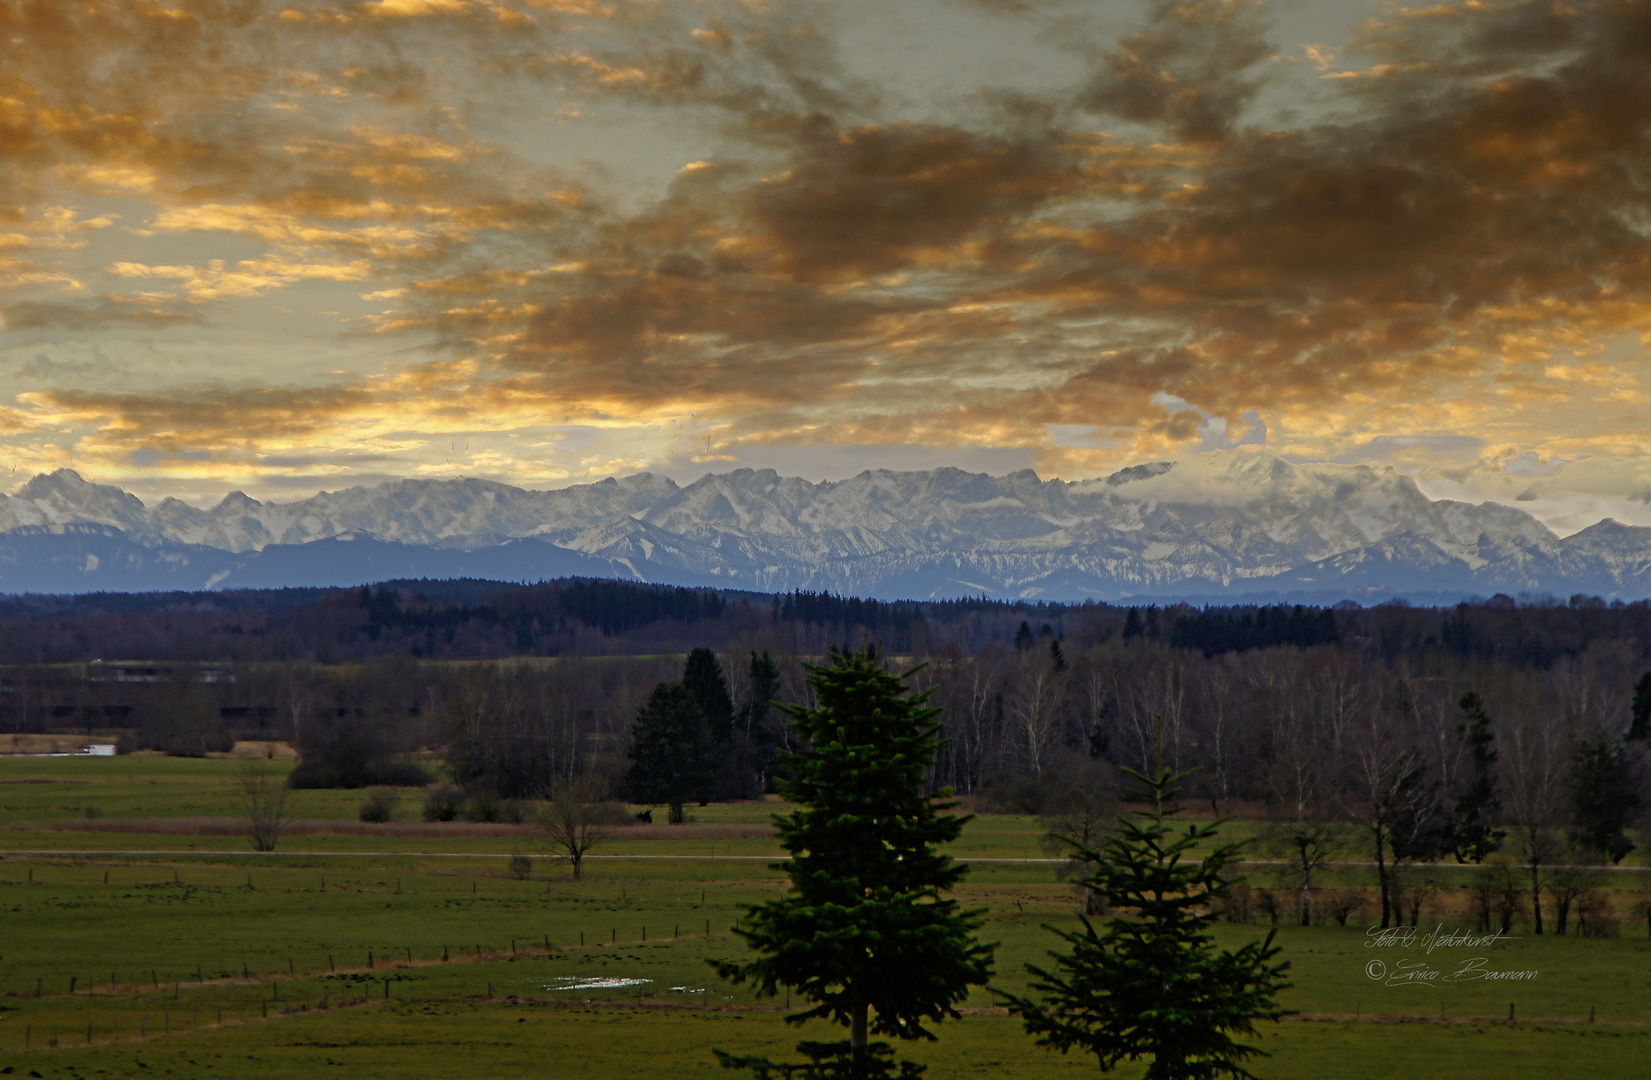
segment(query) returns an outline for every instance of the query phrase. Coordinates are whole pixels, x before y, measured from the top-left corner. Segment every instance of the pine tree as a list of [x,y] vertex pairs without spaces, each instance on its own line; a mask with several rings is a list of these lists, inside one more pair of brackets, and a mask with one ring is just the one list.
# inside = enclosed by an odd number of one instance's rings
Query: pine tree
[[868,1042],[870,1034],[934,1039],[923,1023],[958,1016],[956,1005],[989,977],[992,948],[975,940],[980,913],[961,910],[947,895],[967,871],[936,849],[957,839],[968,818],[941,813],[954,805],[924,794],[925,777],[939,750],[937,708],[927,705],[927,692],[908,697],[903,679],[883,669],[872,646],[856,653],[833,652],[831,667],[810,666],[808,678],[819,707],[784,706],[808,750],[784,756],[793,776],[781,790],[799,808],[775,820],[780,843],[791,855],[780,867],[790,876],[791,888],[783,898],[749,908],[748,926],[737,931],[762,957],[746,963],[713,961],[720,975],[773,996],[783,987],[794,987],[812,1005],[786,1018],[792,1024],[825,1018],[851,1029],[848,1041],[798,1045],[808,1062],[793,1065],[717,1052],[725,1067],[752,1069],[758,1077],[828,1078],[917,1077],[923,1068],[909,1061],[895,1062],[888,1044]]
[[1651,737],[1651,671],[1646,671],[1635,684],[1631,710],[1631,725],[1627,734],[1627,739],[1632,741]]
[[674,824],[685,821],[684,804],[691,799],[697,799],[710,783],[710,746],[704,716],[692,694],[680,684],[659,683],[633,724],[630,757],[633,764],[625,776],[632,798],[639,802],[665,803],[669,808],[669,821]]
[[693,796],[703,806],[712,799],[735,798],[745,794],[740,773],[740,756],[734,744],[734,705],[722,667],[715,653],[709,648],[697,647],[689,653],[684,666],[682,685],[694,699],[705,719],[709,758],[706,784]]
[[1244,845],[1217,845],[1196,863],[1182,861],[1194,847],[1215,837],[1222,822],[1174,831],[1180,807],[1169,808],[1187,774],[1175,774],[1160,765],[1153,776],[1126,769],[1153,807],[1119,819],[1118,828],[1098,849],[1073,851],[1093,868],[1081,884],[1096,891],[1114,916],[1098,927],[1086,916],[1074,931],[1051,929],[1071,948],[1069,953],[1052,952],[1053,970],[1029,965],[1037,998],[1008,995],[1011,1009],[1021,1015],[1029,1035],[1064,1053],[1074,1048],[1095,1054],[1103,1072],[1123,1062],[1151,1058],[1144,1080],[1203,1080],[1220,1076],[1253,1077],[1241,1063],[1263,1052],[1234,1038],[1253,1034],[1257,1019],[1277,1020],[1286,1013],[1275,1001],[1287,963],[1269,963],[1278,953],[1272,933],[1235,951],[1216,951],[1209,929],[1216,920],[1215,903],[1226,897],[1231,882],[1226,873]]
[[1053,669],[1056,673],[1064,672],[1068,666],[1058,640],[1051,640],[1050,647],[1051,661]]
[[701,647],[692,650],[686,660],[681,683],[694,698],[704,716],[711,742],[719,750],[726,747],[732,737],[734,708],[732,698],[720,663],[712,649]]
[[1501,805],[1497,795],[1493,769],[1498,758],[1491,721],[1476,693],[1469,691],[1459,700],[1459,707],[1465,717],[1456,730],[1467,746],[1472,768],[1471,777],[1454,798],[1454,823],[1452,844],[1458,863],[1479,863],[1500,848],[1505,831],[1493,828]]
[[1581,847],[1605,855],[1615,865],[1636,847],[1624,831],[1643,803],[1634,779],[1632,763],[1622,745],[1610,741],[1596,728],[1578,737],[1571,746],[1571,788],[1573,807],[1573,840]]
[[760,796],[775,771],[778,736],[770,720],[771,704],[778,693],[780,683],[779,668],[765,649],[760,655],[752,650],[747,673],[750,681],[749,698],[741,711],[749,769],[754,773],[754,794]]
[[1126,641],[1142,635],[1144,631],[1144,627],[1139,610],[1132,606],[1127,613],[1121,637]]

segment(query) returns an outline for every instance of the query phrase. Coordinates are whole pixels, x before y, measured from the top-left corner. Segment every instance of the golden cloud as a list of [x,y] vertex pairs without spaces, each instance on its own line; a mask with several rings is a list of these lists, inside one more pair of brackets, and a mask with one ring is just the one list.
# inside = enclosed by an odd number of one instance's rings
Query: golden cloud
[[[176,389],[160,394],[48,392],[22,406],[111,447],[142,438],[173,447],[242,447],[384,431],[388,421],[431,432],[484,423],[531,426],[566,417],[642,424],[691,412],[723,446],[814,440],[1027,446],[1062,470],[1172,452],[1255,409],[1283,446],[1326,455],[1380,434],[1468,432],[1490,444],[1635,445],[1644,346],[1626,354],[1611,343],[1651,332],[1651,257],[1644,246],[1644,177],[1651,162],[1651,2],[1458,4],[1399,10],[1366,23],[1356,40],[1307,52],[1337,108],[1289,125],[1257,122],[1263,68],[1273,55],[1264,11],[1237,0],[1160,3],[1124,35],[1068,34],[1089,72],[1074,85],[1040,92],[983,90],[978,101],[919,117],[841,62],[824,9],[799,3],[671,5],[431,0],[282,4],[214,0],[86,5],[0,0],[0,252],[11,329],[96,331],[214,317],[226,300],[267,298],[307,281],[380,306],[356,323],[413,352],[388,374],[322,388]],[[603,123],[624,110],[695,133],[702,144],[660,197],[639,207],[605,188],[601,171],[551,170],[510,142],[529,99],[546,125],[592,110]],[[96,238],[119,227],[140,240],[242,245],[226,256],[100,256]],[[147,213],[51,220],[65,194],[135,200]],[[1052,442],[1050,426],[1105,431],[1089,446]],[[1045,19],[1039,4],[989,3],[998,18]],[[1172,413],[1152,401],[1164,392],[1192,407]]]

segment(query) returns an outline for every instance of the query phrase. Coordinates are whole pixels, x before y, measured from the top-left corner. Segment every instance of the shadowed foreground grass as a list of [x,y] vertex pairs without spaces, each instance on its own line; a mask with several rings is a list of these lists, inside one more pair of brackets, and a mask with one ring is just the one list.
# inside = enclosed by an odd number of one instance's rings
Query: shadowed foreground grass
[[[5,1056],[4,1063],[48,1077],[94,1076],[309,1077],[534,1077],[569,1080],[729,1076],[715,1065],[709,1049],[716,1045],[786,1057],[797,1037],[774,1012],[731,1012],[676,1008],[526,1004],[515,1001],[389,1001],[361,1009],[305,1015],[123,1045],[66,1049]],[[1273,1080],[1495,1077],[1522,1075],[1612,1079],[1635,1075],[1651,1050],[1651,1030],[1594,1025],[1296,1022],[1271,1027],[1256,1043],[1274,1056],[1256,1063],[1256,1072]],[[1061,1078],[1096,1075],[1094,1059],[1067,1057],[1032,1046],[1012,1017],[974,1015],[942,1026],[939,1043],[905,1048],[937,1077]],[[1115,1075],[1137,1077],[1141,1070],[1124,1067]],[[827,1034],[822,1026],[805,1032],[818,1038]]]

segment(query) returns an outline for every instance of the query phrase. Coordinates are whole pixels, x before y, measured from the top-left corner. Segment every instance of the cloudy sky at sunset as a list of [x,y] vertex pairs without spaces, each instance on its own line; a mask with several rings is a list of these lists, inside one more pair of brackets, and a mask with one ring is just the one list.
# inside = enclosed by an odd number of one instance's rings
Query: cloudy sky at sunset
[[1073,0],[327,0],[0,0],[0,448],[16,479],[63,465],[140,493],[212,501],[233,488],[280,500],[393,477],[482,476],[542,488],[647,469],[685,479],[747,465],[816,478],[938,464],[1076,478],[1207,449],[1260,444],[1291,459],[1386,463],[1416,474],[1429,494],[1518,504],[1566,533],[1605,516],[1651,525],[1651,1],[1390,5],[1334,0],[1102,3]]

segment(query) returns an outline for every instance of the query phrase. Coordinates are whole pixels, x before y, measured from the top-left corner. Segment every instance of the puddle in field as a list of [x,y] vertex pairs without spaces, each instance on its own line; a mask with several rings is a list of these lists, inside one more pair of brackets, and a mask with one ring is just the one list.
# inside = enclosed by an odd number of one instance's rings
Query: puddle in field
[[684,986],[677,986],[669,988],[671,992],[680,993],[701,993],[705,992],[705,988],[696,988]]
[[575,990],[616,989],[644,985],[652,983],[652,979],[620,977],[559,977],[551,984],[546,985],[544,989],[554,991]]

